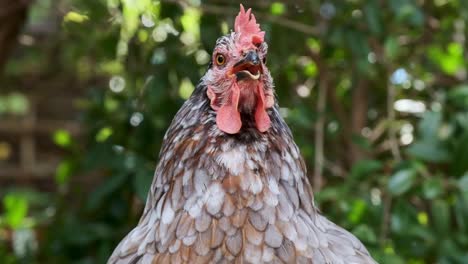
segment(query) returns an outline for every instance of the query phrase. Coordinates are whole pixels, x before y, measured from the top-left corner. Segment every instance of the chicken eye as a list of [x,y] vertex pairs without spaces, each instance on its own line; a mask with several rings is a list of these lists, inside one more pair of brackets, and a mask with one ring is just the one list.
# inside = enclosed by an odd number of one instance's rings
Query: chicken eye
[[219,67],[220,66],[224,65],[226,61],[225,56],[221,54],[217,54],[216,57],[216,63]]
[[267,56],[263,57],[262,61],[264,65],[265,63],[266,65],[267,58],[265,57]]

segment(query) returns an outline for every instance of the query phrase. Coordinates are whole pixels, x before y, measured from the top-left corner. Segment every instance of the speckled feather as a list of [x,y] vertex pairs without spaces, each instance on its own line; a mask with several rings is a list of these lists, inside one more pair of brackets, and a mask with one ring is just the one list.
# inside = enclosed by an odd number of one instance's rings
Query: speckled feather
[[[219,73],[212,69],[212,64],[192,95],[177,113],[165,136],[159,159],[144,211],[138,224],[119,244],[108,261],[109,264],[150,263],[369,263],[375,263],[361,242],[350,233],[326,219],[314,205],[312,191],[307,177],[305,165],[288,127],[280,115],[277,101],[273,96],[273,81],[267,69],[262,76],[267,100],[275,100],[267,110],[271,125],[266,132],[259,132],[248,107],[241,113],[242,127],[238,134],[228,134],[217,128],[214,94],[219,94],[220,104],[223,100],[223,93],[228,85],[214,81]],[[228,50],[232,47],[236,32],[217,40],[217,48]],[[267,44],[262,42],[257,51],[262,56],[266,55]]]
[[289,129],[279,114],[277,105],[268,111],[273,126],[266,132],[262,134],[247,122],[239,134],[228,135],[220,131],[215,125],[215,112],[210,108],[205,86],[201,83],[192,96],[180,109],[165,136],[160,158],[144,212],[139,223],[116,248],[108,263],[286,263],[374,263],[366,249],[353,235],[334,224],[321,215],[314,205],[311,188],[306,175],[306,168]]

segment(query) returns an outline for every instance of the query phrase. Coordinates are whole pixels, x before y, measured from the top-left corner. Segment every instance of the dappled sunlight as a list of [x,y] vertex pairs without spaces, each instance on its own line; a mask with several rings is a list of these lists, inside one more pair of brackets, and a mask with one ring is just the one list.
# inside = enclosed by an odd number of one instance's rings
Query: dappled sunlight
[[400,112],[416,114],[424,113],[426,110],[426,106],[423,102],[415,100],[409,99],[400,99],[394,102],[394,109]]

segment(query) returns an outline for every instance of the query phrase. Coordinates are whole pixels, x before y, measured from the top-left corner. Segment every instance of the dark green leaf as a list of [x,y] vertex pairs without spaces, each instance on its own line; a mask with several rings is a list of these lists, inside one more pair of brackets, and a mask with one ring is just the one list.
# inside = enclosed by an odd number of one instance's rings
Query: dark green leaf
[[394,174],[394,176],[393,174],[389,180],[388,185],[388,190],[394,195],[400,195],[404,193],[410,189],[413,185],[415,181],[416,177],[416,172],[412,169],[405,169],[398,171]]
[[385,56],[390,59],[395,59],[398,55],[401,48],[399,44],[397,39],[391,36],[389,36],[385,42],[384,46]]
[[135,191],[138,196],[142,201],[146,201],[147,196],[153,177],[153,172],[149,170],[142,169],[138,171],[134,177],[133,182],[134,187]]
[[432,205],[432,215],[434,223],[435,228],[439,235],[440,236],[444,236],[448,235],[449,226],[450,220],[450,216],[449,207],[448,203],[444,200],[438,199],[440,200],[435,200]]
[[424,181],[422,186],[423,194],[426,199],[432,199],[436,198],[443,193],[443,180],[438,177],[434,177],[436,178],[431,178]]
[[95,209],[102,203],[104,199],[110,195],[120,187],[124,184],[127,178],[127,174],[125,173],[122,173],[108,177],[108,179],[102,184],[94,190],[89,198],[87,206],[90,210]]
[[381,10],[376,3],[377,2],[370,2],[364,7],[364,11],[366,18],[367,22],[372,33],[377,35],[381,33],[381,31],[380,12]]
[[382,162],[381,162],[377,160],[361,160],[356,163],[353,167],[351,171],[351,176],[354,178],[359,179],[363,178],[370,177],[376,172],[380,170],[382,167]]
[[462,192],[467,193],[468,193],[468,172],[464,174],[458,181],[458,187]]
[[436,162],[445,162],[450,160],[450,153],[444,147],[444,146],[436,141],[430,140],[422,140],[424,141],[419,141],[412,144],[408,149],[408,153],[413,156],[417,158],[421,159],[425,161]]
[[377,237],[374,231],[368,225],[362,224],[357,226],[352,230],[353,234],[357,236],[360,240],[366,241],[368,243],[376,243],[377,241]]

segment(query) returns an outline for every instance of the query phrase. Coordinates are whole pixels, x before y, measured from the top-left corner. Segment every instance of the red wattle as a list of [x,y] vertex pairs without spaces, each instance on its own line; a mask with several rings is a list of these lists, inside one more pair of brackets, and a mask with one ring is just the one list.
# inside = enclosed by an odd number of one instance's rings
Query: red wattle
[[240,90],[236,83],[231,87],[231,93],[230,97],[226,103],[220,107],[217,113],[216,120],[217,125],[219,129],[226,133],[231,134],[235,134],[239,132],[242,126],[240,114],[238,110],[238,106],[240,94]]

